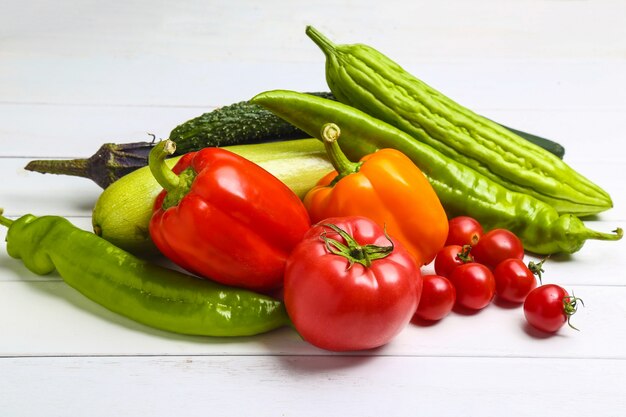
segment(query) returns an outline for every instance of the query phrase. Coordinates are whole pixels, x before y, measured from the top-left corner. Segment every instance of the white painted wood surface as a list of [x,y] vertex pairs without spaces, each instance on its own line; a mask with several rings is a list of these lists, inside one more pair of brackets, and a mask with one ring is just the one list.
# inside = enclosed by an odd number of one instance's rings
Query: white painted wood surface
[[[63,215],[85,230],[90,228],[90,211],[101,190],[89,180],[28,173],[21,168],[31,159],[43,157],[78,157],[91,155],[103,142],[144,140],[149,132],[163,138],[176,125],[207,110],[247,98],[266,89],[326,90],[323,56],[304,34],[305,24],[313,24],[339,43],[363,42],[376,47],[422,79],[471,108],[505,124],[555,139],[566,147],[566,161],[610,192],[616,207],[587,222],[592,227],[606,231],[626,226],[625,160],[626,64],[626,2],[620,0],[570,1],[527,0],[425,1],[264,1],[101,2],[72,0],[4,2],[0,3],[0,206],[13,218],[26,213]],[[0,416],[169,416],[174,415],[341,416],[537,416],[570,413],[598,416],[626,415],[626,304],[626,244],[622,242],[589,242],[579,253],[550,261],[545,281],[563,284],[585,300],[585,306],[575,317],[580,333],[565,328],[548,338],[527,327],[520,309],[494,304],[475,315],[452,314],[438,324],[426,327],[412,324],[386,347],[357,355],[336,355],[313,348],[287,328],[262,336],[230,340],[178,336],[146,328],[97,306],[64,284],[57,275],[36,277],[0,250]]]

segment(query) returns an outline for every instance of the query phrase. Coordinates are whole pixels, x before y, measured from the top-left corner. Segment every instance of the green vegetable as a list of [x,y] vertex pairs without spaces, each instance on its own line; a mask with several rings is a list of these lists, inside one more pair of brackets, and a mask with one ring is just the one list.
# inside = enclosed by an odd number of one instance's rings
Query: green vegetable
[[477,171],[485,177],[511,190],[530,195],[551,205],[560,213],[583,215],[599,213],[612,207],[611,198],[604,190],[577,172],[557,157],[543,149],[530,143],[503,127],[463,107],[411,75],[394,62],[374,49],[364,45],[335,45],[311,26],[305,31],[326,55],[326,78],[332,92],[339,101],[350,105],[394,126],[445,155]]
[[[207,147],[228,146],[244,144],[258,143],[295,138],[299,139],[308,137],[305,133],[278,118],[269,111],[247,101],[243,101],[220,108],[190,120],[175,128],[170,134],[169,139],[176,143],[176,156]],[[331,93],[308,93],[319,97],[331,98]]]
[[342,103],[292,92],[279,90],[263,93],[253,98],[252,102],[262,105],[317,138],[321,140],[321,128],[327,123],[335,123],[340,127],[342,134],[339,144],[348,157],[355,161],[382,148],[395,148],[409,157],[427,176],[449,216],[466,215],[476,218],[486,229],[507,228],[521,238],[526,250],[540,254],[548,254],[560,252],[573,253],[582,247],[586,239],[617,240],[622,237],[622,230],[618,229],[612,234],[596,232],[585,227],[581,220],[570,214],[559,215],[553,207],[529,195],[512,191],[469,167],[447,156],[390,125]]
[[56,269],[65,282],[95,302],[117,313],[149,326],[164,330],[183,334],[213,336],[241,336],[262,333],[288,324],[289,320],[283,304],[273,298],[248,291],[220,285],[208,280],[197,278],[144,261],[122,250],[93,234],[75,227],[66,219],[56,216],[37,217],[29,214],[13,221],[2,216],[0,210],[0,224],[8,227],[7,238],[7,251],[10,256],[21,260],[28,269],[39,275],[47,274]]
[[558,157],[558,158],[563,159],[565,152],[564,147],[558,143],[544,138],[509,127],[504,125],[500,125],[503,127],[518,136],[542,148]]
[[[170,139],[177,143],[177,155],[211,146],[221,146],[282,140],[308,138],[308,135],[260,106],[243,101],[207,113],[183,123],[171,132]],[[62,160],[33,160],[26,165],[25,169],[41,173],[68,175],[90,178],[104,189],[118,179],[137,169],[147,165],[148,155],[155,142],[117,143],[106,143],[91,157],[84,159]],[[563,147],[557,143],[531,134],[507,128],[522,137],[546,149],[561,158],[565,155]],[[331,93],[308,93],[330,99],[335,99]]]
[[[148,167],[143,167],[123,177],[105,189],[96,203],[92,216],[94,232],[119,247],[137,254],[155,254],[156,250],[150,239],[148,227],[155,199],[162,188],[154,178]],[[273,142],[261,144],[232,146],[224,148],[240,155],[261,166],[286,184],[294,192],[301,197],[324,175],[334,169],[328,160],[323,145],[314,139],[302,139],[283,142]],[[180,157],[165,160],[170,167],[174,165]]]

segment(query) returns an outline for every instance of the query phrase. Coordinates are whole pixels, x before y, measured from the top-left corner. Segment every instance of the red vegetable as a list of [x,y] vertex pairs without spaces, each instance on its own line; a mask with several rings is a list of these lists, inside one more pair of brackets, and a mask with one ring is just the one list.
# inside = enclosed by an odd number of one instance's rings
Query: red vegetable
[[449,245],[441,249],[435,258],[434,267],[436,274],[445,277],[449,277],[454,269],[459,266],[469,262],[473,262],[473,258],[470,253],[470,245],[465,245],[464,247],[457,245]]
[[456,303],[463,307],[474,310],[479,310],[486,307],[492,300],[495,294],[496,284],[492,273],[486,266],[476,263],[469,263],[456,267],[449,278],[456,290]]
[[415,316],[423,320],[432,321],[440,320],[450,313],[455,303],[456,297],[456,290],[450,281],[445,277],[437,275],[425,275],[423,278],[423,287],[421,296]]
[[449,228],[448,235],[445,246],[454,245],[464,246],[465,245],[474,245],[483,236],[483,229],[480,223],[472,217],[464,216],[458,216],[449,220]]
[[524,253],[523,245],[520,239],[514,234],[508,230],[504,229],[493,229],[482,236],[476,244],[472,248],[471,253],[474,257],[475,261],[493,269],[501,262],[506,259],[513,258],[523,259]]
[[285,274],[284,297],[286,308],[295,327],[304,339],[316,346],[328,350],[339,351],[368,349],[384,345],[403,329],[415,313],[422,289],[422,281],[419,269],[412,256],[400,243],[388,237],[381,227],[368,218],[360,217],[328,218],[311,228],[293,251],[288,260]]
[[568,294],[566,290],[557,285],[551,284],[547,284],[536,288],[528,295],[524,303],[524,314],[529,324],[538,329],[547,332],[556,332],[567,322],[569,326],[577,330],[570,322],[570,318],[577,310],[577,305],[580,301],[582,305],[582,300]]
[[150,154],[150,164],[152,172],[165,189],[156,199],[150,226],[151,237],[161,252],[175,263],[196,274],[213,279],[222,283],[257,290],[272,289],[281,286],[287,257],[311,225],[305,208],[297,196],[283,183],[259,166],[229,151],[218,148],[208,148],[183,156],[171,171],[162,160],[173,148],[166,148],[168,140],[157,145]]
[[498,297],[504,300],[516,303],[523,303],[527,296],[537,285],[535,275],[531,269],[525,265],[521,259],[514,258],[510,258],[503,261],[494,269],[493,273],[496,283],[496,293]]

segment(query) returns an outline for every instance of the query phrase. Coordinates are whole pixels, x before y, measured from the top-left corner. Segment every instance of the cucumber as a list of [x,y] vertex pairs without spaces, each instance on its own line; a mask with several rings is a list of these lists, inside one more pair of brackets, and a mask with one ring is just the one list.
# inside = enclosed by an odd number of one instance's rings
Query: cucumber
[[[96,203],[92,215],[92,223],[94,232],[115,245],[136,255],[150,255],[158,253],[150,238],[149,231],[149,223],[155,198],[162,189],[146,166],[127,175],[112,184],[103,191]],[[246,158],[264,168],[286,184],[293,192],[301,198],[314,186],[321,177],[333,170],[332,164],[328,161],[324,145],[316,139],[299,139],[301,140],[282,141],[259,144],[230,146],[225,148]],[[181,156],[165,160],[172,168]]]
[[[261,143],[278,140],[307,138],[311,137],[299,129],[277,117],[273,113],[262,107],[247,101],[243,101],[219,108],[213,111],[205,113],[178,126],[170,134],[169,139],[176,143],[176,156],[207,147],[215,146],[216,147],[255,143]],[[308,93],[324,98],[333,98],[330,92],[323,93]]]

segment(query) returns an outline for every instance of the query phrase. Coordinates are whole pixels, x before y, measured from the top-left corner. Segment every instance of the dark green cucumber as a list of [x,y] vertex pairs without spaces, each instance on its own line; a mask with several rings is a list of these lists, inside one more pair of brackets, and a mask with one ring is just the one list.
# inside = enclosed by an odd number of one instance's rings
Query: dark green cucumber
[[565,150],[563,146],[556,142],[528,133],[518,130],[501,124],[499,125],[503,127],[511,132],[528,141],[544,149],[558,157],[558,158],[563,159],[565,152]]
[[[221,147],[226,146],[308,138],[309,135],[258,105],[243,101],[217,109],[190,120],[176,127],[170,134],[169,139],[177,143],[176,155],[198,150],[206,147],[217,146]],[[116,143],[105,143],[91,158],[67,160],[35,160],[28,163],[25,169],[36,172],[77,176],[91,179],[104,189],[112,183],[130,172],[147,165],[148,154],[154,144],[154,142]],[[562,158],[564,153],[563,147],[557,143],[531,134],[507,128],[527,140],[538,145]],[[330,92],[310,93],[310,94],[329,99],[335,99]]]
[[[169,139],[176,143],[176,155],[184,154],[192,151],[196,151],[205,147],[217,147],[266,142],[279,140],[300,139],[310,137],[305,133],[279,118],[269,111],[257,105],[244,101],[219,108],[211,112],[205,113],[178,126],[170,134]],[[324,98],[332,98],[332,93],[309,93]]]

